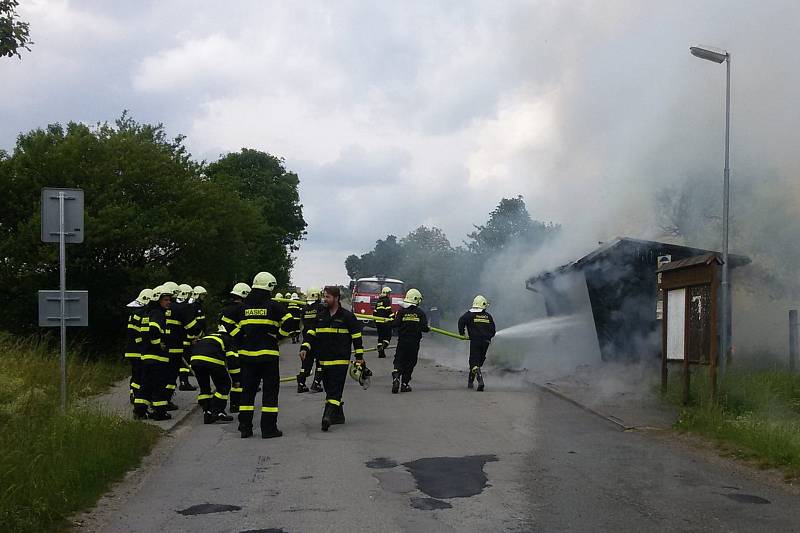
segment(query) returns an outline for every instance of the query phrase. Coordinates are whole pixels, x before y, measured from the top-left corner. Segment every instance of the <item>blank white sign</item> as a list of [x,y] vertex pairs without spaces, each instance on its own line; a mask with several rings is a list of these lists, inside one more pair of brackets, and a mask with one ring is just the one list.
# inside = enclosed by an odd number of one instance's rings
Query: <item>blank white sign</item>
[[685,356],[685,348],[684,344],[685,336],[685,318],[686,289],[668,290],[667,297],[667,358],[674,360],[683,360]]

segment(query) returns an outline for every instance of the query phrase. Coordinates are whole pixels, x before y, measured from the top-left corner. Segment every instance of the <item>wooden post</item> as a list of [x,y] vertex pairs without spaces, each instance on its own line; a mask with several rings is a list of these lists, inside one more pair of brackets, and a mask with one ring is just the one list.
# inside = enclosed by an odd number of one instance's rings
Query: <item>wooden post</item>
[[668,340],[667,329],[668,314],[667,297],[668,291],[663,290],[662,325],[662,357],[661,380],[661,389],[662,395],[667,394],[668,384],[668,366],[667,361],[668,355],[667,338]]
[[684,329],[684,342],[683,365],[683,404],[687,406],[689,402],[690,382],[690,366],[688,348],[690,344],[690,334],[689,321],[691,314],[691,300],[689,288],[688,286],[685,291]]
[[798,310],[789,310],[789,366],[791,373],[796,370],[798,356],[800,355],[800,325],[798,322]]

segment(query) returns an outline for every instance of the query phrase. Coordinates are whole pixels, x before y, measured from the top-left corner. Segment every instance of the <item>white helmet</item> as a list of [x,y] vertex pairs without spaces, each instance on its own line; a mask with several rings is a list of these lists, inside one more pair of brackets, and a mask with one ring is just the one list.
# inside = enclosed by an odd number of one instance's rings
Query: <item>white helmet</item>
[[381,294],[384,295],[388,295],[392,292],[390,287],[388,286],[384,286],[381,291]]
[[276,278],[271,274],[267,272],[260,272],[253,278],[252,289],[261,289],[269,291],[273,291],[277,284]]
[[192,298],[195,300],[202,300],[203,298],[207,293],[206,289],[204,287],[197,285],[199,286],[195,286],[192,292]]
[[178,298],[184,300],[188,299],[191,295],[193,291],[192,286],[184,283],[179,285],[179,289]]
[[295,292],[291,294],[291,299],[294,300],[299,300],[299,295]]
[[179,287],[177,283],[170,281],[166,281],[162,286],[163,290],[173,296],[178,296],[179,291]]
[[422,299],[422,295],[420,291],[414,288],[408,290],[404,299],[405,303],[413,305],[420,305]]
[[231,294],[237,296],[244,298],[250,293],[250,286],[242,282],[238,282],[240,283],[236,283],[231,291]]
[[283,294],[281,293],[276,293],[274,296],[275,299],[283,299]]
[[321,292],[320,288],[316,287],[311,287],[307,290],[306,301],[310,303],[319,300],[321,297]]
[[490,304],[488,300],[482,295],[477,295],[474,299],[472,305],[472,309],[483,310],[487,309]]

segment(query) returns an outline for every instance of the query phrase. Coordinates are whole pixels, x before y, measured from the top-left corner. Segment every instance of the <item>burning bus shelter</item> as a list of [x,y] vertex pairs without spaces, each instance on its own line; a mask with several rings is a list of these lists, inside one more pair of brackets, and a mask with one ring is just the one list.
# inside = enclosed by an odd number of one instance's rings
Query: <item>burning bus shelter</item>
[[[718,252],[668,243],[620,237],[601,246],[585,256],[555,269],[534,275],[526,281],[526,289],[541,294],[548,317],[590,312],[601,357],[603,361],[632,361],[657,358],[661,355],[660,312],[656,271],[660,264]],[[748,264],[750,260],[744,256],[730,255],[731,269]]]

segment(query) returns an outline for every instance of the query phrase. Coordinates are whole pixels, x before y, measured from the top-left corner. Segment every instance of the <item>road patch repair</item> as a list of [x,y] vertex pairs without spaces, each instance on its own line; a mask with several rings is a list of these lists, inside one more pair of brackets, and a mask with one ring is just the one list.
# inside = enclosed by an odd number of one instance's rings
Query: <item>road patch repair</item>
[[242,509],[242,507],[234,505],[205,503],[192,506],[186,509],[175,511],[178,513],[185,516],[190,516],[215,513],[237,511]]
[[368,468],[382,470],[373,474],[383,490],[398,494],[407,494],[418,490],[428,497],[410,497],[410,507],[421,510],[439,510],[452,508],[451,504],[443,500],[455,498],[467,498],[480,494],[488,486],[488,477],[484,470],[485,463],[498,461],[497,455],[476,455],[457,457],[437,457],[423,458],[399,464],[394,460],[383,457],[375,458],[365,463]]

